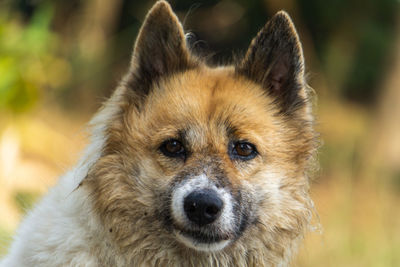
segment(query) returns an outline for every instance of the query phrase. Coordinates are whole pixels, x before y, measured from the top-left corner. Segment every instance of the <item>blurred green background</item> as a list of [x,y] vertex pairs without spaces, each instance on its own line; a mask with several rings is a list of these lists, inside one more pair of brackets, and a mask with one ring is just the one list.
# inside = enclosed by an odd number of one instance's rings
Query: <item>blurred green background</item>
[[[317,227],[319,223],[323,226],[308,235],[294,266],[400,266],[400,0],[226,0],[222,1],[208,0],[189,1],[171,0],[171,4],[183,23],[186,30],[192,33],[190,41],[198,53],[208,57],[215,63],[229,62],[232,56],[244,53],[251,39],[276,11],[284,9],[292,16],[302,40],[306,59],[309,83],[317,92],[315,112],[324,144],[319,153],[321,168],[315,174],[311,192],[320,217],[314,220]],[[12,236],[23,214],[56,180],[58,176],[73,166],[86,141],[85,125],[104,99],[109,96],[128,67],[135,37],[147,11],[155,1],[103,0],[0,0],[0,255],[6,253]]]

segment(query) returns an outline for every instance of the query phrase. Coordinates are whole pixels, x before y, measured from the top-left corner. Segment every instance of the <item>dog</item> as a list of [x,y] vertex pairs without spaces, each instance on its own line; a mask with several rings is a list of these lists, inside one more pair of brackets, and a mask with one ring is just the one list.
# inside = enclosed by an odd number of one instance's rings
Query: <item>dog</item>
[[297,32],[288,14],[282,11],[273,16],[252,41],[245,56],[234,65],[212,67],[193,54],[187,44],[182,26],[168,3],[162,0],[154,5],[147,15],[137,37],[129,70],[112,95],[91,121],[92,130],[91,141],[78,165],[60,179],[58,183],[27,216],[20,226],[10,250],[1,263],[3,267],[28,266],[288,266],[310,224],[313,212],[313,204],[309,194],[309,174],[317,145],[313,122],[311,92],[305,81],[303,53]]

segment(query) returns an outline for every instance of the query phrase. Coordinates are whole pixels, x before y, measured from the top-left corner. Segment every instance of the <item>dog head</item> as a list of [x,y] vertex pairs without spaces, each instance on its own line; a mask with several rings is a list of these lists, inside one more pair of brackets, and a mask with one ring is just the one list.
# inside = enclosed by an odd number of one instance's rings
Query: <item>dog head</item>
[[271,254],[283,256],[292,242],[301,236],[311,217],[311,202],[308,195],[308,179],[306,173],[315,148],[315,136],[312,126],[311,106],[305,81],[302,50],[295,28],[286,12],[278,12],[255,37],[242,61],[232,66],[210,67],[194,56],[187,47],[182,26],[166,2],[160,0],[149,12],[137,38],[129,72],[95,120],[102,136],[101,153],[82,184],[90,191],[96,211],[114,243],[128,255],[137,256],[142,249],[153,258],[186,252],[181,258],[187,258],[193,253],[197,255],[223,253],[249,258],[256,252],[266,258]]

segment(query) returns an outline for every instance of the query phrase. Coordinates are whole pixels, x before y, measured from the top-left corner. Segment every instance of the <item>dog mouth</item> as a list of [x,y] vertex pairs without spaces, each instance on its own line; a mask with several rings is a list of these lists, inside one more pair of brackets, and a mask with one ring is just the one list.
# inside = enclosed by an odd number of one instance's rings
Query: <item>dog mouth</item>
[[233,238],[233,235],[228,233],[227,234],[217,233],[205,233],[204,231],[198,230],[200,231],[193,230],[179,229],[175,228],[175,232],[178,234],[194,240],[199,243],[214,243],[226,240],[229,240]]
[[177,239],[185,245],[193,249],[200,251],[208,252],[221,250],[227,246],[233,239],[233,234],[212,233],[214,232],[208,233],[203,232],[205,231],[200,231],[183,229],[179,229],[175,228],[174,233]]

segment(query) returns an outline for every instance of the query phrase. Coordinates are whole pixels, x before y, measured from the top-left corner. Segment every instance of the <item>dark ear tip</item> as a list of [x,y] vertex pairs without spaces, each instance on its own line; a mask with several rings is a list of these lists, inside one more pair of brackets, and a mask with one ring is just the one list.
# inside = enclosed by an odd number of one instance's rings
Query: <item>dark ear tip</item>
[[159,0],[153,5],[152,9],[165,8],[169,9],[170,8],[170,4],[167,1],[163,0]]
[[280,11],[279,11],[272,17],[270,21],[277,25],[280,25],[285,26],[295,31],[294,23],[293,22],[290,16],[286,11],[282,10]]
[[281,10],[277,12],[274,16],[275,17],[291,21],[290,15],[285,11],[283,10]]
[[161,21],[167,17],[169,17],[173,16],[174,13],[170,5],[167,1],[163,0],[158,0],[153,6],[148,13],[148,17],[154,17]]

